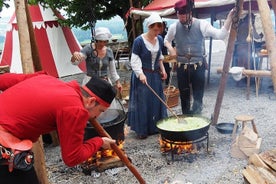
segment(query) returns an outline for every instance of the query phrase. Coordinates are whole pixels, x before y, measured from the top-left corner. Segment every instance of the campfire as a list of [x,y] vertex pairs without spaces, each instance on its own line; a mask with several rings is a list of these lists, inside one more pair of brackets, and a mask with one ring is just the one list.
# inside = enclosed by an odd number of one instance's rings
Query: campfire
[[159,138],[160,145],[160,149],[161,153],[165,153],[173,151],[174,152],[177,154],[187,153],[187,152],[191,153],[196,152],[195,145],[193,145],[193,143],[189,141],[190,142],[184,142],[176,141],[172,142],[168,140]]
[[[116,142],[116,149],[122,152],[122,155],[125,155],[123,148],[125,136],[127,132],[125,131],[124,126],[124,122],[126,118],[125,112],[123,110],[115,109],[109,109],[97,119],[101,122],[101,126],[94,123],[93,127],[89,122],[85,130],[84,140],[86,140],[93,137],[98,136],[112,137]],[[112,146],[112,149],[102,149],[97,152],[90,158],[80,165],[82,169],[85,174],[90,175],[91,171],[103,172],[103,171],[117,167],[121,167],[125,165],[124,164],[116,153],[116,151]]]
[[[203,141],[206,140],[207,144],[207,153],[208,151],[208,146],[209,142],[208,133],[203,137],[199,139],[192,141],[175,141],[169,140],[161,136],[160,136],[159,140],[160,146],[160,152],[165,155],[169,154],[170,152],[171,156],[171,161],[174,161],[175,159],[175,155],[180,157],[177,158],[181,159],[183,158],[187,160],[188,162],[192,162],[196,159],[196,155],[198,154],[202,147],[204,147]],[[181,158],[181,154],[183,157]]]
[[[94,170],[98,172],[102,172],[108,169],[114,168],[116,167],[120,167],[124,166],[124,164],[117,155],[112,149],[102,149],[95,154],[83,163],[82,162],[81,167],[84,173],[88,175],[90,175],[91,171]],[[124,141],[118,141],[118,146],[123,152],[123,147]]]

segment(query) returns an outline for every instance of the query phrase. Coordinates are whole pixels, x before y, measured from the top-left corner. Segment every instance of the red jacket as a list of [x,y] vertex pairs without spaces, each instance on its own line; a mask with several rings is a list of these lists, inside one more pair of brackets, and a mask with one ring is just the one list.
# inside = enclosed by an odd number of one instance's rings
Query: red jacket
[[33,74],[14,74],[8,73],[0,75],[0,88],[3,92],[0,95],[0,125],[19,139],[29,139],[34,142],[37,141],[40,135],[48,133],[54,130],[57,130],[59,138],[63,161],[69,166],[74,166],[81,163],[90,157],[102,146],[103,142],[100,137],[95,137],[84,142],[84,131],[89,117],[88,112],[84,107],[79,85],[76,81],[65,83],[54,77],[39,73]]

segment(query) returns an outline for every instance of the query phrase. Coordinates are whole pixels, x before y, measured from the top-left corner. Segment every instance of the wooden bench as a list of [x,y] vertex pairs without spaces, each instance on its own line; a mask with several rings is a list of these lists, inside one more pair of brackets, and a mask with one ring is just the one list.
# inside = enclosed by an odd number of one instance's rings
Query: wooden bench
[[[265,70],[252,70],[244,69],[242,72],[243,76],[247,77],[247,99],[249,99],[250,91],[250,78],[252,77],[256,77],[256,81],[255,85],[256,89],[256,95],[258,98],[258,94],[260,86],[260,78],[263,77],[271,77],[271,71]],[[223,72],[222,68],[218,68],[217,71],[218,74],[221,74]]]

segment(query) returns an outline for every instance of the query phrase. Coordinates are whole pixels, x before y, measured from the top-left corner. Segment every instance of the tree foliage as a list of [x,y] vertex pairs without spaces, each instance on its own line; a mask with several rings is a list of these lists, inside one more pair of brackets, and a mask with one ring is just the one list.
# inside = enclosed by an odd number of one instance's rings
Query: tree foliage
[[8,3],[10,0],[0,0],[0,13],[2,11],[3,7],[8,8],[10,7]]
[[[108,20],[117,15],[121,17],[125,22],[126,20],[125,14],[129,11],[130,6],[130,2],[127,0],[70,0],[66,1],[62,0],[29,0],[29,3],[38,3],[38,2],[47,7],[51,7],[51,8],[59,10],[63,10],[66,20],[63,20],[62,22],[72,27],[76,27],[84,29],[89,29],[91,24],[96,22],[98,20]],[[134,7],[139,7],[144,6],[148,4],[150,0],[132,0]]]
[[[135,29],[138,35],[142,32],[141,27],[141,23],[137,22],[134,24],[134,28],[132,28],[131,20],[126,18],[125,14],[126,15],[130,8],[130,2],[132,3],[133,7],[138,8],[146,6],[152,0],[28,0],[28,4],[36,4],[40,3],[43,6],[52,8],[54,10],[59,10],[66,19],[62,20],[58,20],[63,24],[72,27],[80,28],[84,30],[91,29],[91,25],[93,27],[97,20],[108,20],[117,15],[121,17],[127,24],[126,28],[130,44],[130,46],[133,40],[132,33],[134,33],[130,30]],[[0,0],[0,12],[3,6],[9,7],[8,2],[11,0]]]
[[[28,4],[34,4],[41,3],[43,6],[50,7],[57,10],[64,10],[64,16],[68,19],[64,23],[70,26],[86,29],[88,29],[90,21],[104,20],[108,20],[117,15],[121,17],[124,20],[126,20],[125,16],[128,11],[130,7],[130,1],[132,1],[134,7],[139,8],[147,5],[152,0],[28,0]],[[3,7],[9,8],[9,4],[10,0],[0,0],[0,13]]]

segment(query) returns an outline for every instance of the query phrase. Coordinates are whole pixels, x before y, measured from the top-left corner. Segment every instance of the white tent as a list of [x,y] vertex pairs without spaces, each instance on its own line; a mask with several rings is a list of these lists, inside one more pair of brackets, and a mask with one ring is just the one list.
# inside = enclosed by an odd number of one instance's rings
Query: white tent
[[[38,49],[38,51],[42,67],[43,70],[47,72],[51,75],[57,77],[61,77],[81,73],[85,70],[85,66],[81,64],[79,67],[71,64],[70,60],[71,56],[74,51],[79,51],[81,47],[76,38],[69,27],[62,27],[58,22],[57,16],[62,17],[59,13],[55,15],[53,11],[49,8],[45,9],[45,8],[39,5],[30,5],[29,8],[31,19],[33,23],[34,33]],[[9,22],[8,31],[7,29],[6,36],[3,51],[1,56],[0,65],[10,65],[10,71],[14,73],[22,73],[22,64],[21,60],[18,33],[18,28],[15,13],[14,13]]]

